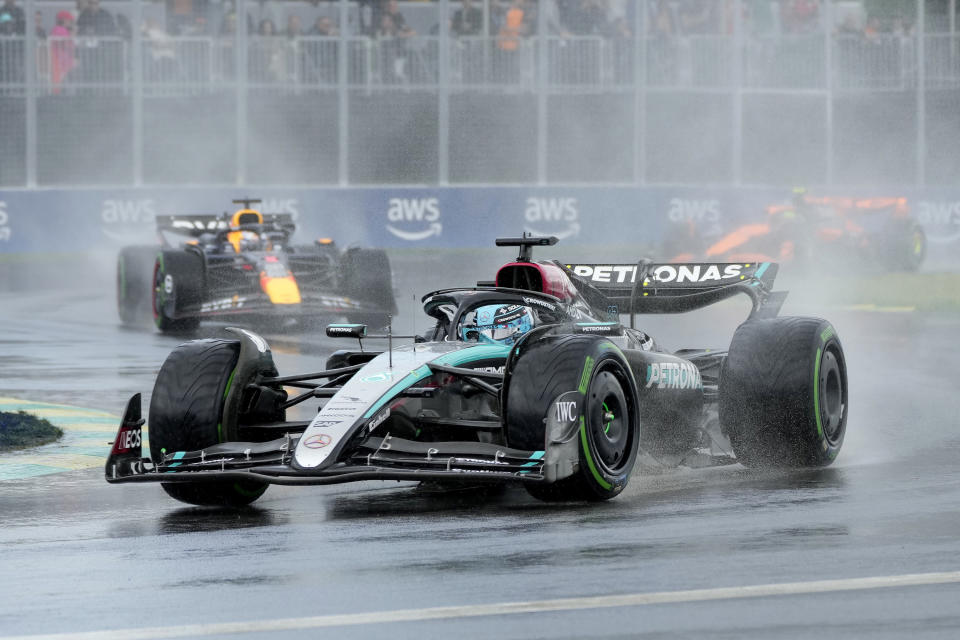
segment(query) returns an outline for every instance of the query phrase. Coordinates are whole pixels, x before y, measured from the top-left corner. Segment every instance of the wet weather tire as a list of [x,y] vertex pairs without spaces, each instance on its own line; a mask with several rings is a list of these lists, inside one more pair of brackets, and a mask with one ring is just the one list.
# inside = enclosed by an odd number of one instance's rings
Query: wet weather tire
[[153,273],[152,307],[155,324],[164,333],[187,333],[195,331],[199,325],[199,317],[193,316],[181,317],[192,306],[196,312],[203,298],[204,283],[203,256],[189,251],[164,250],[157,253]]
[[927,246],[926,236],[921,226],[913,220],[898,220],[893,223],[892,229],[888,234],[887,260],[893,269],[911,272],[918,271],[926,256]]
[[640,437],[640,429],[636,384],[630,368],[619,349],[606,339],[587,335],[573,335],[540,339],[525,348],[512,366],[505,400],[506,436],[508,447],[529,450],[545,450],[546,419],[555,399],[567,392],[580,391],[577,405],[580,421],[576,437],[579,443],[578,469],[573,475],[550,484],[525,484],[527,490],[536,498],[549,501],[585,500],[607,500],[619,494],[626,486],[636,461]]
[[739,461],[748,467],[823,467],[833,462],[840,450],[845,435],[848,402],[847,371],[843,349],[833,326],[826,320],[802,317],[784,317],[746,322],[736,331],[722,369],[719,388],[719,419]]
[[[184,343],[172,351],[160,369],[151,399],[148,424],[151,459],[158,461],[178,451],[193,451],[238,438],[235,433],[223,433],[237,420],[224,420],[224,402],[231,385],[244,382],[234,379],[240,352],[240,342],[213,338]],[[228,480],[230,481],[174,482],[160,483],[164,490],[176,499],[193,505],[244,506],[259,498],[268,487],[264,482]]]
[[121,321],[127,325],[147,324],[151,317],[151,290],[153,286],[153,270],[158,248],[154,246],[131,246],[122,248],[118,255],[117,266],[117,306]]

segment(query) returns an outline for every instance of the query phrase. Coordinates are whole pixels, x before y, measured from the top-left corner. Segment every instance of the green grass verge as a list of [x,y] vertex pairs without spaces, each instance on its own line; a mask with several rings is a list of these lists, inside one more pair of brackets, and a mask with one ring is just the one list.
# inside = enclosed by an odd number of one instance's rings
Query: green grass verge
[[960,312],[960,274],[948,273],[891,273],[883,275],[851,277],[834,277],[815,280],[812,284],[817,291],[825,293],[829,302],[845,306],[856,305],[874,305],[880,307],[911,307],[918,311],[931,312]]
[[46,420],[27,413],[23,411],[15,412],[0,412],[0,452],[39,446],[53,442],[62,437],[63,431]]

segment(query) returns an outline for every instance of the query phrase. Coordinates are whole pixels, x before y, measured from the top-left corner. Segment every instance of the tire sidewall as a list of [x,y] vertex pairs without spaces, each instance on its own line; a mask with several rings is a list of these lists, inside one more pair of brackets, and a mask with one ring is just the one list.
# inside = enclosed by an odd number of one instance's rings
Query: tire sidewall
[[[639,449],[640,429],[637,387],[632,371],[619,348],[608,340],[597,336],[539,336],[532,344],[525,341],[519,346],[519,354],[508,364],[503,397],[507,445],[516,448],[537,450],[546,448],[546,420],[557,399],[563,396],[577,398],[578,426],[576,433],[579,469],[574,475],[532,492],[536,497],[563,500],[576,499],[599,500],[608,499],[620,493],[626,485],[634,467]],[[617,377],[628,405],[629,444],[622,462],[613,471],[598,462],[597,443],[585,417],[591,409],[589,395],[598,374],[609,370]]]
[[[746,322],[737,329],[721,371],[719,395],[719,416],[723,431],[730,439],[738,460],[746,466],[773,467],[817,467],[829,465],[837,456],[844,441],[849,405],[846,361],[838,335],[831,323],[819,318],[784,317]],[[832,430],[829,426],[830,406],[839,418]],[[827,386],[821,375],[832,375],[833,386]]]
[[[585,389],[580,389],[581,414],[578,434],[581,471],[591,490],[598,498],[606,499],[622,493],[630,478],[639,452],[640,430],[639,411],[635,381],[630,368],[618,347],[607,341],[599,341],[595,344],[593,370],[589,375],[589,381]],[[625,457],[614,469],[603,463],[598,452],[597,435],[587,422],[587,416],[594,408],[590,395],[599,374],[606,371],[613,373],[619,381],[627,404],[628,444],[625,448]]]

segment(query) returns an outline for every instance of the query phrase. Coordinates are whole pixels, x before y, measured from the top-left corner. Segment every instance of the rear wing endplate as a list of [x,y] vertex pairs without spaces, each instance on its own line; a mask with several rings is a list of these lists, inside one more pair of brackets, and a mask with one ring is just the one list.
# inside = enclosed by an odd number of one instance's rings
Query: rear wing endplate
[[631,317],[635,314],[664,313],[679,313],[702,308],[738,294],[746,294],[753,303],[751,318],[775,317],[786,296],[786,292],[773,292],[772,288],[778,269],[778,264],[773,262],[745,263],[655,263],[645,260],[632,264],[565,264],[561,265],[589,299],[591,291],[617,306],[619,313],[629,313]]

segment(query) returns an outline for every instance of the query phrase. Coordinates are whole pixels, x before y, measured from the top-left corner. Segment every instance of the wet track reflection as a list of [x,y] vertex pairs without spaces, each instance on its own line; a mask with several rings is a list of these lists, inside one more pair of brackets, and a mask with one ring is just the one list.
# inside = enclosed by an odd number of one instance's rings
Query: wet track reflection
[[[274,637],[291,631],[335,637],[581,638],[955,637],[960,621],[960,586],[955,582],[857,588],[831,583],[821,589],[742,592],[716,599],[694,594],[603,609],[599,605],[510,615],[508,610],[477,612],[472,606],[624,594],[641,594],[956,571],[960,568],[960,438],[956,429],[960,406],[956,385],[959,318],[943,315],[858,313],[796,305],[784,311],[829,316],[842,337],[850,366],[851,420],[843,452],[833,468],[802,471],[754,471],[737,465],[707,469],[644,469],[623,495],[606,504],[544,504],[517,488],[489,488],[437,493],[410,483],[365,483],[306,488],[272,487],[253,509],[231,510],[189,508],[173,501],[157,486],[107,486],[98,469],[0,482],[0,568],[0,636],[97,631],[101,637],[133,637],[107,631],[157,628],[141,637]],[[117,326],[110,293],[90,287],[83,291],[0,294],[0,395],[120,412],[130,393],[148,393],[164,356],[183,339]],[[652,318],[650,331],[667,347],[722,345],[737,322],[732,312],[720,309],[720,321],[703,324],[692,316]],[[268,336],[282,373],[321,368],[330,350],[343,346],[310,332]],[[413,272],[413,260],[400,271],[399,288],[410,291],[452,284],[428,269]],[[469,608],[445,619],[433,619],[426,608],[457,605]],[[422,612],[388,624],[379,613],[404,609]],[[323,616],[355,613],[362,619],[333,621]],[[410,300],[401,300],[400,318],[412,317]],[[239,622],[244,628],[184,626]],[[282,627],[276,620],[299,619],[301,627]],[[222,327],[209,326],[202,335],[217,335]]]

